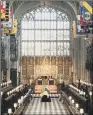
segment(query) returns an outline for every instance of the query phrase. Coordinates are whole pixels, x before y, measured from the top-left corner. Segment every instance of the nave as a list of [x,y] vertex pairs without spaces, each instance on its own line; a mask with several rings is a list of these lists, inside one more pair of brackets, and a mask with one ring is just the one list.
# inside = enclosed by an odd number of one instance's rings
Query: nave
[[[8,114],[11,115],[11,114],[16,115],[48,115],[46,114],[51,115],[76,115],[92,115],[92,110],[93,112],[92,105],[92,101],[93,95],[91,91],[91,89],[93,86],[93,85],[86,83],[88,82],[83,82],[81,79],[81,81],[77,81],[77,83],[75,84],[68,84],[64,83],[64,82],[60,84],[60,88],[58,85],[57,92],[58,93],[50,93],[51,90],[49,91],[48,87],[45,85],[42,86],[43,88],[40,93],[35,93],[37,89],[35,89],[36,85],[35,84],[33,85],[28,84],[18,86],[15,88],[12,87],[11,82],[11,81],[6,84],[7,83],[3,83],[2,88],[1,97],[2,95],[2,100],[1,105],[2,103],[1,109],[2,115]],[[41,88],[41,85],[38,85],[39,89]],[[53,85],[51,86],[50,84],[50,86],[53,90]]]
[[27,114],[34,115],[63,115],[61,114],[66,115],[70,115],[70,113],[64,104],[60,101],[59,102],[59,97],[58,99],[59,95],[58,97],[54,96],[56,95],[55,93],[51,99],[51,102],[41,102],[41,98],[39,97],[38,99],[37,97],[32,99],[27,109],[24,114],[25,115],[29,115]]

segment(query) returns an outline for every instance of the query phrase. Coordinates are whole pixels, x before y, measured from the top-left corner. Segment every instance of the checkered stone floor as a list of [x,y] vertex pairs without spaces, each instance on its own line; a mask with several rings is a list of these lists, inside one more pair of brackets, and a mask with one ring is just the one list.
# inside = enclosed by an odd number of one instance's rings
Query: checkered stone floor
[[51,102],[41,102],[41,98],[33,98],[27,109],[24,114],[25,115],[70,115],[69,111],[68,110],[65,106],[64,104],[61,104],[63,103],[59,101],[59,98],[51,98]]
[[[60,94],[49,94],[51,98],[58,98]],[[41,97],[40,94],[32,94],[32,97],[36,98],[40,98]]]

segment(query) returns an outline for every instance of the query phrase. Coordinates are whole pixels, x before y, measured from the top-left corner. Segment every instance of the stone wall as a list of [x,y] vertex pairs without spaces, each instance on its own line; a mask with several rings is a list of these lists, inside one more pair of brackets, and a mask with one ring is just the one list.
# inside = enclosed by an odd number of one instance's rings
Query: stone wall
[[84,81],[89,81],[88,71],[85,69],[86,53],[86,48],[89,43],[86,39],[81,38],[77,38],[73,40],[73,47],[72,52],[73,50],[73,57],[72,55],[73,59],[73,63],[72,61],[73,65],[73,72],[74,74],[73,73],[74,79],[75,82],[77,79],[82,79]]

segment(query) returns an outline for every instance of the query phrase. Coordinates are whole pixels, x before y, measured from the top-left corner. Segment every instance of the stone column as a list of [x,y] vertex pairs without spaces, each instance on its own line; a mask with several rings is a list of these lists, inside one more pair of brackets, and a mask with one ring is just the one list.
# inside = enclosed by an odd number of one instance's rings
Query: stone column
[[10,73],[10,77],[12,81],[12,84],[14,87],[17,86],[17,65],[18,57],[16,56],[18,56],[17,52],[18,54],[17,49],[17,41],[15,35],[11,35],[10,38],[10,56],[11,66]]
[[7,81],[11,80],[10,79],[10,36],[6,36],[5,34],[4,38],[5,46],[5,57],[7,64]]
[[73,43],[73,65],[74,63],[73,68],[74,66],[73,71],[76,76],[77,74],[77,78],[80,79],[81,77],[81,57],[80,53],[81,55],[80,49],[81,51],[80,46],[81,38],[74,38]]

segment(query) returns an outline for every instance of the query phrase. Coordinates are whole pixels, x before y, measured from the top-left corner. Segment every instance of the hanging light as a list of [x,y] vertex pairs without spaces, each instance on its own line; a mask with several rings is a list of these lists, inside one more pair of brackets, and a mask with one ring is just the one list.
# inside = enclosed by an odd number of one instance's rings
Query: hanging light
[[84,111],[81,107],[80,112],[81,115],[82,113],[83,115]]
[[2,91],[1,94],[1,98],[3,94],[3,93]]
[[10,93],[11,95],[11,90]]
[[79,104],[77,102],[75,105],[76,108],[79,108]]
[[92,96],[92,92],[90,90],[89,95]]
[[70,95],[69,98],[70,102],[72,98]]
[[85,92],[83,92],[84,97],[85,96]]
[[14,107],[16,111],[17,103],[14,103]]
[[8,97],[10,93],[8,91],[7,93]]
[[8,112],[9,115],[12,114],[12,109],[10,108],[9,107]]
[[21,102],[21,99],[18,100],[19,106]]
[[14,103],[14,107],[16,108],[17,107],[17,103]]
[[3,85],[4,84],[1,84],[1,88]]
[[71,103],[74,104],[74,100],[72,100]]

